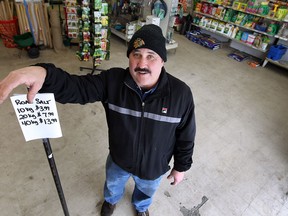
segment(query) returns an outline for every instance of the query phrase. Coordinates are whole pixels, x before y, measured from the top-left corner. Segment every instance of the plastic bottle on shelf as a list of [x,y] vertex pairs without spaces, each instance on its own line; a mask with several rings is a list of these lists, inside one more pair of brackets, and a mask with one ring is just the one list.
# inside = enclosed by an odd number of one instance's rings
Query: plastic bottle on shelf
[[264,16],[269,14],[270,8],[268,4],[270,2],[262,2],[258,10],[258,14],[263,15],[264,15]]
[[279,7],[275,15],[275,17],[279,20],[287,19],[286,18],[287,13],[288,15],[288,9],[283,7]]
[[284,19],[283,20],[283,21],[288,22],[288,13],[287,13]]
[[270,18],[274,18],[276,13],[279,6],[278,4],[273,4],[273,8],[270,9],[272,10],[270,10],[268,15]]
[[[285,31],[287,31],[288,33],[287,29],[288,31],[288,24],[287,23],[283,23],[279,31],[278,32],[278,36],[283,37],[285,37]],[[287,33],[286,37],[288,35]]]
[[243,32],[244,31],[239,30],[236,35],[235,38],[237,40],[241,40],[241,39]]
[[197,12],[201,12],[202,4],[201,2],[197,2],[195,10]]
[[255,38],[253,42],[253,46],[257,47],[258,48],[261,46],[262,42],[262,38],[260,34],[255,33],[254,36],[255,34]]
[[267,29],[267,33],[270,35],[276,35],[277,34],[278,26],[275,22],[271,22],[268,27]]
[[204,16],[200,19],[199,24],[199,26],[204,26],[205,16]]
[[225,8],[221,11],[220,18],[221,19],[223,19],[226,13],[226,8]]
[[230,21],[230,20],[232,16],[233,11],[232,10],[230,7],[225,13],[223,20],[227,22]]
[[206,3],[205,2],[202,6],[201,11],[203,13],[207,13],[208,11],[209,5]]
[[237,28],[236,26],[233,30],[231,37],[231,38],[235,38],[237,33],[239,30],[238,26]]
[[270,38],[267,36],[263,36],[262,38],[261,49],[265,51],[267,49],[268,45],[270,42]]

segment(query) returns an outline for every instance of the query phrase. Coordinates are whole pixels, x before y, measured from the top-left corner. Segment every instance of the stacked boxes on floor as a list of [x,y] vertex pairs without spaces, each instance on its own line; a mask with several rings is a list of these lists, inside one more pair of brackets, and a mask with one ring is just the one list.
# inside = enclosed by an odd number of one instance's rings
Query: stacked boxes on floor
[[186,37],[193,42],[208,48],[214,50],[219,49],[221,44],[221,42],[214,38],[209,35],[201,33],[200,31],[195,30],[186,33]]

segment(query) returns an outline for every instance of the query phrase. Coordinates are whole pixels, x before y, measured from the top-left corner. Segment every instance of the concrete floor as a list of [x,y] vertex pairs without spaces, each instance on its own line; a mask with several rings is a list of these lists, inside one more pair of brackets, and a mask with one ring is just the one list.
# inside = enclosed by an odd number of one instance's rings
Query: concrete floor
[[[170,186],[170,181],[164,179],[150,209],[151,216],[233,216],[288,216],[288,71],[268,63],[265,68],[252,68],[245,62],[240,63],[227,57],[231,50],[227,48],[212,51],[191,42],[183,36],[175,35],[179,45],[176,53],[169,51],[166,69],[172,74],[185,81],[193,90],[196,105],[197,133],[193,167],[186,174],[185,180],[177,186]],[[62,138],[50,139],[70,214],[72,216],[86,216],[99,215],[102,199],[102,189],[104,181],[104,166],[107,154],[107,128],[103,109],[100,103],[82,105],[57,104],[63,134]],[[63,213],[41,140],[25,142],[10,101],[8,99],[0,108],[1,112],[0,117],[0,216],[61,216]],[[19,50],[4,48],[1,42],[0,63],[0,80],[13,69],[40,62],[52,62],[74,74],[84,74],[89,71],[79,71],[79,66],[91,67],[92,62],[80,62],[75,55],[76,47],[56,53],[52,50],[42,50],[39,59],[29,59],[24,51],[20,59],[17,55]],[[125,43],[112,35],[111,52],[111,60],[103,62],[101,68],[105,69],[115,66],[126,67],[128,63]],[[134,215],[130,200],[134,182],[129,181],[125,196],[118,205],[114,215],[123,216]],[[194,207],[200,205],[204,196],[209,199],[197,212]],[[27,89],[23,86],[17,88],[13,93],[25,93]]]

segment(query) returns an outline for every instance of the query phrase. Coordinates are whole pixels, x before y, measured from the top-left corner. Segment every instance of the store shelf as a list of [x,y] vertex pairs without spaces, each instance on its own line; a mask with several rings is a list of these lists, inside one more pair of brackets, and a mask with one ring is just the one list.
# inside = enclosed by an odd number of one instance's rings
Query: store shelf
[[229,21],[225,21],[222,19],[212,15],[203,13],[201,12],[197,12],[195,11],[196,14],[198,14],[211,18],[218,20],[222,22],[228,23],[239,27],[243,29],[249,30],[255,32],[259,33],[260,34],[265,35],[269,37],[276,37],[273,35],[271,35],[265,32],[261,31],[251,28],[240,25]]
[[128,42],[129,41],[124,33],[121,32],[113,28],[111,28],[111,33],[124,40]]
[[266,58],[262,66],[263,67],[265,67],[267,64],[269,62],[281,67],[288,69],[288,62],[285,64],[281,63],[281,59],[280,61],[275,61],[271,59],[267,58]]
[[[270,13],[273,8],[272,5],[276,0],[264,0],[269,3],[269,10],[268,15],[258,14],[252,6],[250,1],[248,6],[248,1],[243,1],[233,0],[228,3],[221,2],[212,0],[201,0],[196,3],[193,13],[193,17],[195,18],[197,24],[191,24],[201,28],[214,34],[220,35],[226,38],[229,38],[231,42],[230,46],[236,49],[243,50],[249,54],[258,58],[265,60],[265,54],[271,46],[276,44],[280,41],[287,42],[288,38],[282,36],[283,34],[278,31],[278,35],[275,35],[275,32],[270,30],[273,29],[274,31],[272,23],[277,24],[283,29],[288,22],[287,18],[285,19],[281,14],[277,14],[278,11],[273,11],[273,13]],[[249,34],[254,35],[257,37],[261,37],[261,41],[264,39],[268,46],[263,46],[264,50],[261,45],[256,44],[257,47],[238,39],[239,35],[235,40],[235,31],[232,39],[232,34],[222,34],[221,29],[223,29],[223,25],[227,25],[226,30],[231,26]],[[261,25],[262,23],[266,23],[267,27],[270,31],[269,33],[265,31],[260,31],[253,26]],[[287,8],[288,4],[286,0],[277,0],[277,1],[277,5],[281,5],[281,7]],[[243,22],[245,17],[246,17],[248,21],[248,15],[250,23]],[[216,26],[220,24],[222,25],[219,28],[215,31]],[[210,28],[210,23],[212,19],[212,28]],[[208,28],[204,27],[207,22]],[[275,8],[279,11],[279,6]],[[239,16],[240,12],[244,16]],[[199,22],[201,25],[203,22],[203,26],[199,26]],[[230,11],[233,15],[233,20]],[[259,21],[254,22],[255,19]],[[234,17],[237,16],[237,19]],[[234,22],[231,22],[232,19]],[[234,3],[238,2],[238,4]]]
[[279,22],[286,22],[284,20],[280,20],[272,17],[261,15],[256,13],[246,12],[248,11],[237,10],[232,8],[233,10],[244,13],[249,14],[263,18]]
[[166,43],[166,50],[168,50],[177,49],[178,45],[179,44],[175,41],[172,42],[174,43]]
[[[216,5],[221,6],[225,8],[230,8],[234,10],[235,11],[241,12],[244,13],[249,14],[263,18],[279,22],[288,22],[288,21],[284,20],[280,20],[273,17],[268,16],[259,14],[257,13],[253,13],[248,11],[236,9],[231,6],[230,6],[223,4],[219,4],[214,2],[204,1],[206,0],[202,0],[199,2],[204,2],[204,3]],[[281,4],[281,1],[277,1],[278,6],[279,4],[283,6],[287,5],[285,4]],[[271,1],[269,2],[275,2],[273,1],[269,0]]]
[[226,38],[230,39],[232,38],[226,35],[216,31],[212,31],[212,30],[203,26],[198,25],[193,23],[190,24],[200,28],[208,31],[221,36]]
[[279,36],[278,35],[274,35],[276,36],[274,37],[284,41],[288,41],[288,38]]
[[230,38],[231,40],[236,41],[236,42],[248,47],[262,52],[265,53],[269,50],[266,49],[264,50],[260,48],[254,46],[246,43],[240,40],[238,40],[234,38]]
[[216,34],[229,39],[234,41],[243,45],[251,48],[265,53],[266,51],[267,53],[267,49],[264,50],[260,48],[254,46],[246,43],[240,40],[238,40],[234,38],[232,38],[226,35],[216,31],[211,31],[211,29],[201,26],[197,25],[193,23],[190,25],[193,25],[208,31],[214,34]]

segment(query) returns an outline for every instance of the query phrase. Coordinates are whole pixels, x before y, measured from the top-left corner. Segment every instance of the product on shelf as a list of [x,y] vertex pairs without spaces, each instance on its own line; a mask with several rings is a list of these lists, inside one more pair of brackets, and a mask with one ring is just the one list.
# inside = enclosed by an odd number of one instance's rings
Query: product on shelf
[[238,32],[236,34],[235,39],[240,41],[242,36],[243,32],[242,30],[238,30]]
[[196,5],[195,11],[200,12],[202,7],[202,3],[200,2],[199,1]]
[[278,20],[283,20],[288,13],[288,10],[286,6],[286,8],[282,7],[279,7],[279,8],[276,13],[275,16]]
[[228,37],[231,37],[232,33],[234,29],[234,25],[227,23],[226,23],[223,33],[225,35]]
[[252,45],[254,41],[256,36],[255,35],[250,33],[248,36],[246,43]]
[[279,31],[278,32],[278,36],[284,38],[288,38],[288,23],[283,23]]
[[129,22],[131,23],[127,23],[126,26],[126,36],[128,40],[130,40],[134,34],[136,30],[136,23],[134,22]]
[[227,22],[230,21],[234,13],[234,12],[230,7],[226,12],[224,16],[223,21]]
[[211,21],[210,30],[212,31],[216,31],[217,26],[218,28],[219,22],[217,20],[213,20]]
[[249,0],[247,3],[247,5],[246,12],[253,13],[257,13],[259,5],[258,5],[256,0]]
[[276,35],[279,27],[277,26],[279,25],[274,22],[271,22],[268,27],[267,29],[267,33],[270,35]]
[[241,41],[246,43],[247,39],[248,41],[249,32],[243,32],[241,36],[241,40],[240,38]]
[[259,14],[265,16],[269,14],[270,8],[268,5],[269,2],[261,2],[261,4],[257,12]]
[[223,22],[219,22],[219,23],[216,29],[216,32],[220,33],[224,33],[225,27],[225,23]]

